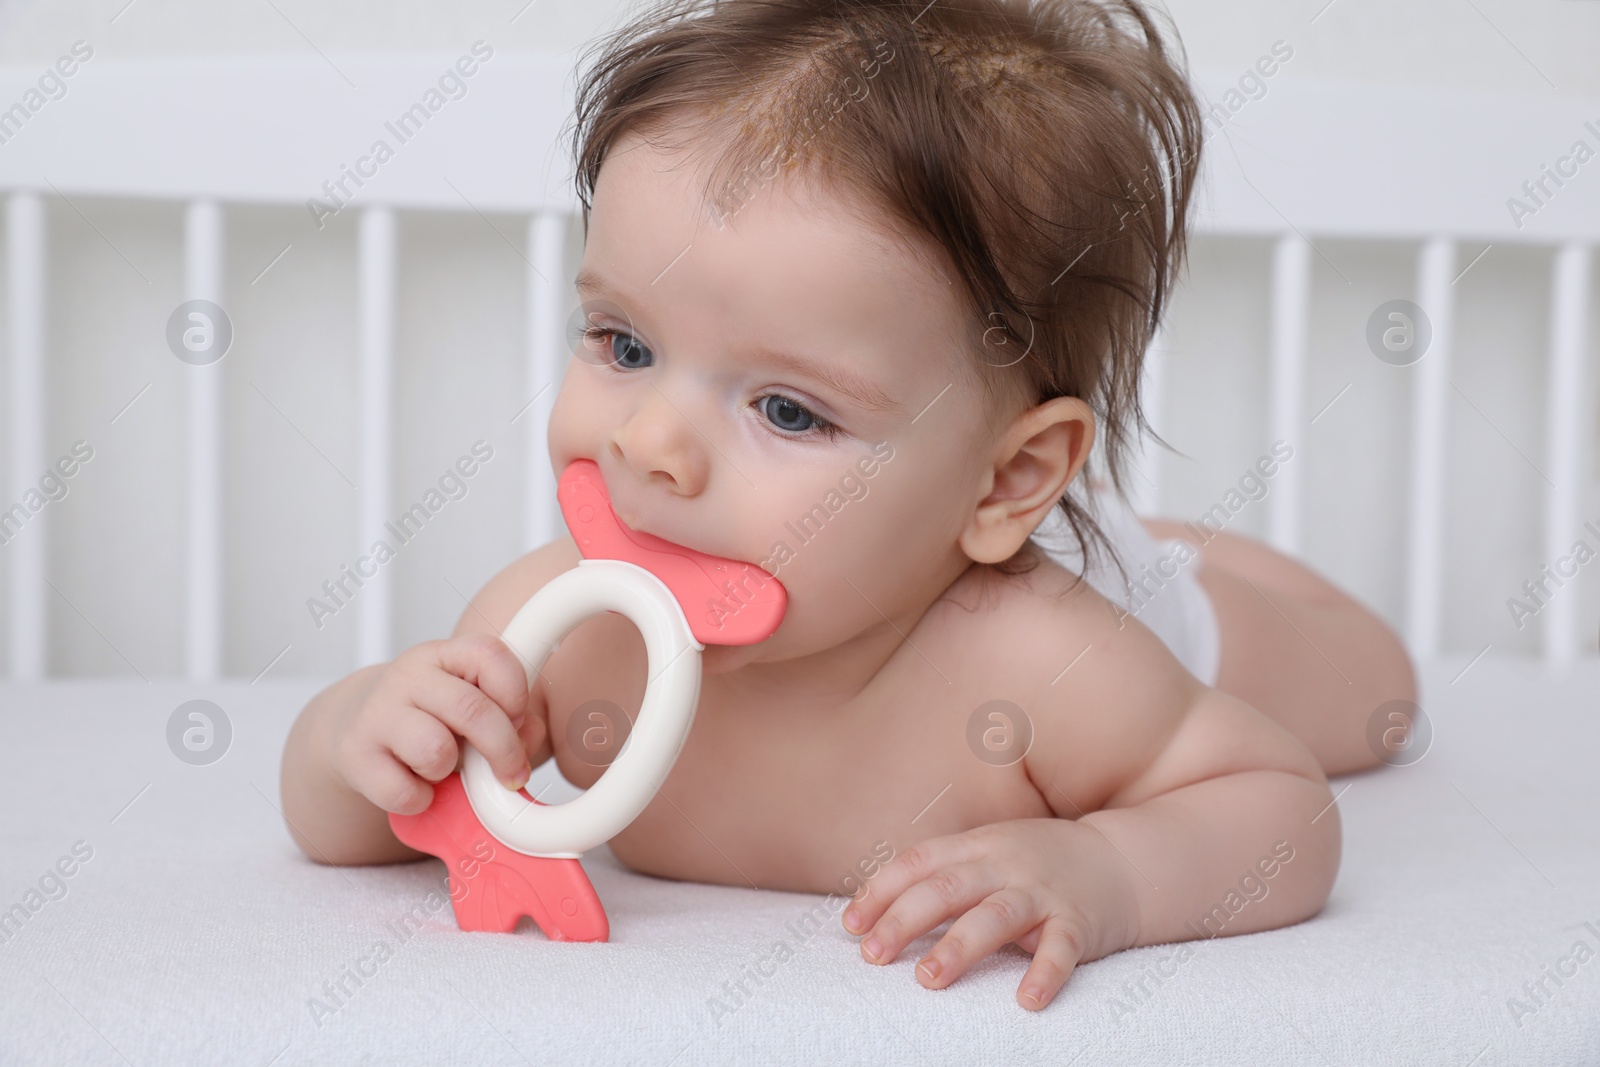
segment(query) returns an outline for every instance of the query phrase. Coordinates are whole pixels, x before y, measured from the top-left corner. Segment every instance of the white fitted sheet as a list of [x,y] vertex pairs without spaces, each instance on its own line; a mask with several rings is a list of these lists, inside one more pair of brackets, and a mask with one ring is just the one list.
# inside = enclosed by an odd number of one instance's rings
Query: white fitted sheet
[[[461,934],[446,910],[405,942],[389,926],[442,882],[438,862],[348,870],[313,865],[295,851],[275,807],[281,742],[314,682],[0,685],[0,907],[9,907],[80,839],[94,849],[60,899],[46,904],[0,947],[0,1064],[155,1064],[496,1063],[1283,1064],[1600,1064],[1600,958],[1586,963],[1518,1026],[1506,1004],[1583,937],[1593,950],[1600,921],[1599,670],[1592,663],[1558,678],[1537,667],[1484,660],[1451,686],[1464,661],[1427,666],[1422,690],[1437,736],[1419,764],[1336,780],[1345,837],[1343,864],[1331,901],[1315,919],[1287,929],[1199,943],[1180,967],[1172,945],[1134,950],[1083,966],[1047,1011],[1030,1015],[1012,1001],[1028,958],[1013,947],[941,992],[921,990],[913,976],[915,949],[887,968],[868,966],[835,920],[808,937],[797,924],[825,898],[658,880],[623,870],[605,849],[585,861],[613,922],[609,944],[553,944],[525,924],[517,935]],[[235,733],[228,755],[208,768],[183,765],[165,747],[165,721],[181,701],[208,697],[228,711]],[[335,1015],[318,1026],[307,1001],[381,939],[393,954]],[[719,1017],[713,1000],[758,962],[768,971],[737,1009]],[[789,942],[794,958],[771,967],[777,941]]]

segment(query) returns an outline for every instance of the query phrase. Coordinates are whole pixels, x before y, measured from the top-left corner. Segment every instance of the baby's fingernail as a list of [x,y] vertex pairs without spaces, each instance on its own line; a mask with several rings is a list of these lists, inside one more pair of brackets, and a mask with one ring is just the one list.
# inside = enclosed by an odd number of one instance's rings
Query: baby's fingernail
[[1033,988],[1029,988],[1021,991],[1020,995],[1022,999],[1026,1000],[1035,1008],[1041,1006],[1042,1002],[1042,997],[1039,991]]
[[852,907],[846,910],[843,917],[844,924],[847,929],[854,933],[859,922],[859,914],[856,909]]
[[864,944],[863,948],[868,956],[873,959],[877,959],[882,954],[882,946],[879,940],[875,937],[868,939]]
[[942,969],[940,962],[936,959],[930,957],[925,959],[918,964],[918,968],[924,972],[930,981],[937,980]]

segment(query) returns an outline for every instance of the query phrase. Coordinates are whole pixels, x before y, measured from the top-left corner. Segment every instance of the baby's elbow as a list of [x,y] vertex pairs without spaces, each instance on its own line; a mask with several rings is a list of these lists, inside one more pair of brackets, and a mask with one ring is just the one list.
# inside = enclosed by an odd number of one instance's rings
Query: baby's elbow
[[320,844],[303,833],[290,809],[292,805],[285,803],[283,814],[285,828],[291,840],[299,851],[309,860],[317,865],[333,867],[350,865],[350,861],[337,841],[323,840]]
[[430,858],[429,854],[418,851],[403,844],[397,838],[361,840],[354,839],[316,843],[309,840],[286,820],[291,839],[306,858],[318,866],[335,867],[383,865],[415,861]]
[[345,866],[349,863],[341,862],[317,847],[296,829],[292,822],[286,819],[285,824],[291,839],[300,852],[310,861],[321,866]]

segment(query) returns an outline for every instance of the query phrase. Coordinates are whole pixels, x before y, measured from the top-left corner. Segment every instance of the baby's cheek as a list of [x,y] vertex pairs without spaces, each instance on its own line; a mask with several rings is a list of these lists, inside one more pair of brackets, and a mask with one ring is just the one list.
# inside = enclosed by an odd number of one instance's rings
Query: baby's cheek
[[575,359],[569,365],[553,404],[548,434],[552,464],[558,471],[577,458],[596,458],[608,435],[611,423],[592,378],[595,370]]
[[831,576],[811,582],[797,581],[789,590],[789,602],[784,622],[778,634],[785,654],[791,656],[805,655],[831,648],[859,634],[870,624],[881,622],[881,618],[842,576]]

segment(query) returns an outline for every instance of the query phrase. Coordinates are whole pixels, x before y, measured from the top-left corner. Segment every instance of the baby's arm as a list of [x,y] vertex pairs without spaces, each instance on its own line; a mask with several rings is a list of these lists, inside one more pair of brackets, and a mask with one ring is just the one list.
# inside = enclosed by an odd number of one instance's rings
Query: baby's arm
[[283,813],[293,840],[311,860],[333,864],[387,863],[422,857],[395,837],[388,821],[388,813],[415,814],[430,806],[434,784],[456,770],[463,736],[486,755],[499,777],[520,783],[550,755],[541,685],[528,690],[523,666],[497,635],[532,593],[577,561],[576,549],[566,538],[513,562],[492,579],[465,609],[450,640],[423,642],[389,662],[360,669],[316,695],[298,717],[287,738],[280,779]]
[[[1120,628],[1095,621],[1065,647],[1090,647],[1057,684],[1044,685],[1028,704],[1036,734],[1023,768],[1058,818],[1012,820],[920,842],[891,861],[844,916],[846,929],[863,933],[863,951],[870,962],[888,963],[910,942],[951,917],[956,921],[916,968],[921,984],[942,989],[984,956],[1013,941],[1035,956],[1017,992],[1020,1005],[1035,1010],[1047,1004],[1077,965],[1131,947],[1267,929],[1299,922],[1321,909],[1332,887],[1340,855],[1340,825],[1325,777],[1315,759],[1291,733],[1249,706],[1192,678],[1150,630],[1133,620]],[[1060,625],[1031,627],[1014,634],[1017,660],[1001,664],[996,676],[1018,676],[1027,664],[1061,659]]]
[[[1337,873],[1341,848],[1340,821],[1324,774],[1314,757],[1285,729],[1233,696],[1198,684],[1192,699],[1153,757],[1115,792],[1103,807],[1077,819],[1099,831],[1126,861],[1128,885],[1137,910],[1137,934],[1130,947],[1257,931],[1293,924],[1314,915],[1324,905]],[[1049,801],[1058,815],[1071,818],[1080,810],[1061,788],[1053,788]]]

